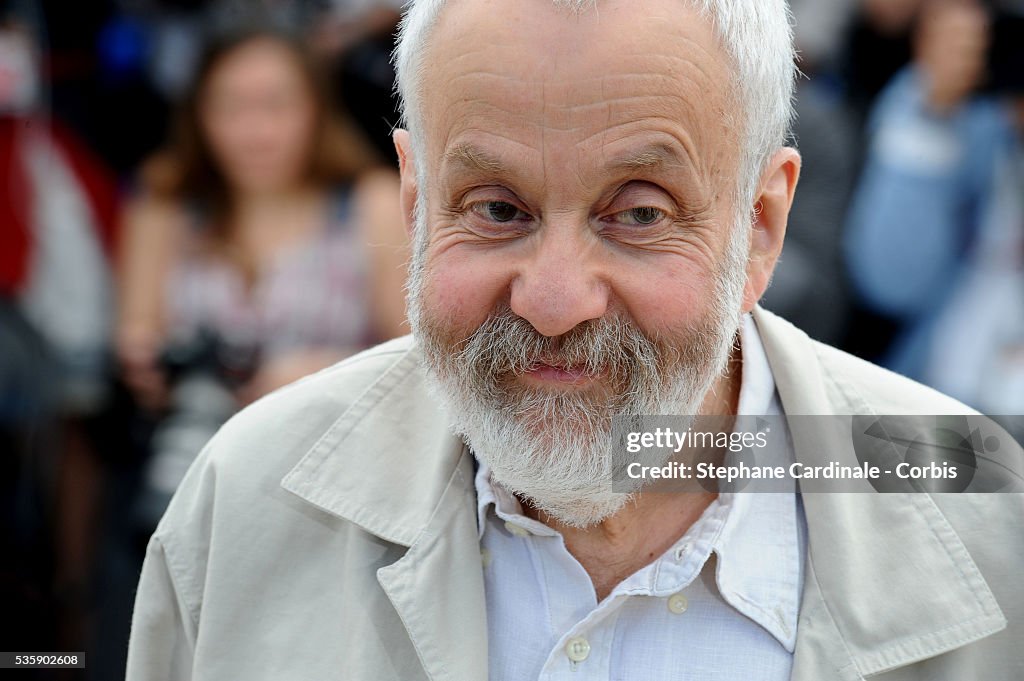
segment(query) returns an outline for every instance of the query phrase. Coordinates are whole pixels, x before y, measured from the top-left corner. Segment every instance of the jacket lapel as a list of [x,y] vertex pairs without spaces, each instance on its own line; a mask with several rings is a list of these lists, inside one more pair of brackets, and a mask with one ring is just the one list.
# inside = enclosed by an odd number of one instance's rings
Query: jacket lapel
[[[986,582],[957,534],[928,494],[812,493],[802,493],[808,528],[808,552],[793,675],[795,681],[831,679],[853,681],[942,654],[1004,629],[1007,623]],[[867,404],[848,387],[838,388],[839,376],[824,376],[817,346],[792,325],[760,309],[754,314],[787,416],[863,414]],[[835,419],[790,419],[796,460],[818,466],[833,458],[856,466],[849,429],[839,428]]]
[[378,581],[397,611],[428,678],[438,681],[478,681],[487,677],[487,632],[483,577],[476,524],[472,458],[460,441],[449,433],[446,421],[427,394],[415,349],[408,350],[364,392],[281,482],[283,487],[326,512],[345,519],[382,538],[409,549],[398,561],[377,570]]
[[488,665],[486,611],[481,559],[475,517],[475,493],[472,486],[471,455],[464,453],[434,515],[407,553],[396,563],[378,570],[378,580],[401,617],[428,677],[438,681],[476,681],[486,678]]

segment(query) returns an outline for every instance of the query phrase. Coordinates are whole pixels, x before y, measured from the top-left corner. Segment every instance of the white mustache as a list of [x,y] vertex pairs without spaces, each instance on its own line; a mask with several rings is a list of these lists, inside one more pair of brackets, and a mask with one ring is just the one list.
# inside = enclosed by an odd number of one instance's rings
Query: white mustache
[[645,381],[648,386],[658,376],[658,362],[663,353],[634,323],[620,315],[608,316],[585,322],[562,336],[548,337],[537,332],[530,323],[506,307],[492,315],[469,337],[457,346],[454,364],[478,385],[486,385],[505,375],[523,374],[541,365],[564,368],[590,375],[603,374],[615,385],[621,387]]

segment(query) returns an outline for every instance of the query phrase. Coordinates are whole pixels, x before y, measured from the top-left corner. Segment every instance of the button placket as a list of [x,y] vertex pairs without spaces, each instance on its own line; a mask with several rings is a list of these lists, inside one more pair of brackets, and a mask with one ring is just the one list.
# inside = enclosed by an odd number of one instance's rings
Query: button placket
[[[579,678],[574,672],[585,672],[584,678],[606,678],[609,672],[611,643],[615,636],[616,622],[626,597],[620,594],[616,597],[603,601],[601,606],[591,612],[565,633],[556,646],[551,649],[544,666],[544,671],[541,675],[542,679],[564,679]],[[578,646],[586,643],[586,653],[579,647],[574,648],[574,643]]]

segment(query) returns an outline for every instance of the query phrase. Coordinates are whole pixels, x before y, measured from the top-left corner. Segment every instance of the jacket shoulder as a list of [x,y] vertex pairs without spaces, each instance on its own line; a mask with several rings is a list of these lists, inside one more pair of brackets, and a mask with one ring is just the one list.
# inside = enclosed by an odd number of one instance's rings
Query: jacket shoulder
[[952,398],[917,382],[833,347],[814,340],[790,322],[762,308],[756,308],[754,315],[784,405],[788,414],[887,415],[976,415],[976,411]]
[[[267,638],[266,622],[290,622],[306,643],[330,639],[330,646],[315,645],[308,664],[317,678],[326,678],[357,651],[368,659],[381,659],[384,643],[394,644],[394,638],[366,647],[382,631],[380,613],[393,613],[376,579],[376,568],[393,563],[401,554],[401,548],[360,528],[356,523],[304,500],[284,487],[281,480],[319,444],[329,441],[339,421],[361,417],[360,406],[417,383],[418,354],[410,338],[403,338],[367,351],[270,394],[237,414],[212,438],[188,470],[151,539],[136,600],[131,646],[135,668],[158,664],[163,675],[169,650],[186,650],[179,664],[203,671],[203,678],[233,678],[238,668],[254,668],[270,660],[277,664],[296,644],[290,632]],[[362,482],[367,450],[354,445],[338,449],[338,471],[355,473]],[[323,478],[322,487],[333,492],[335,479]],[[253,652],[252,641],[266,639],[267,646]],[[240,606],[252,617],[238,618]],[[344,588],[329,588],[343,577]],[[358,608],[352,608],[353,593],[359,596]],[[402,625],[388,623],[391,632]]]
[[823,376],[830,389],[839,393],[839,402],[849,405],[850,413],[896,415],[912,414],[929,415],[976,415],[976,410],[941,392],[901,375],[831,346],[815,341],[811,341],[821,367]]
[[382,380],[411,372],[419,365],[414,355],[416,346],[411,336],[404,336],[351,356],[328,368],[305,377],[263,397],[227,421],[210,443],[212,448],[229,456],[229,452],[243,446],[253,446],[260,450],[268,450],[270,442],[274,443],[273,456],[291,459],[286,453],[301,454],[358,400]]
[[312,448],[351,407],[383,380],[402,380],[397,374],[410,373],[417,365],[413,340],[406,336],[372,348],[275,391],[242,410],[221,427],[193,462],[156,530],[157,536],[164,536],[181,530],[202,514],[202,508],[212,509],[214,498],[232,499],[243,505],[244,500],[266,499],[279,493],[280,481],[298,461]]

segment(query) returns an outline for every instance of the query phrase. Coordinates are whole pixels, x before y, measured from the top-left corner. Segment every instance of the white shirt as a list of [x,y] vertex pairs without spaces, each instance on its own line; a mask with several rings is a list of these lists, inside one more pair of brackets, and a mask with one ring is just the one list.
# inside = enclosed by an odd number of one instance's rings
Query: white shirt
[[[491,484],[490,469],[482,464],[475,476],[487,602],[490,681],[629,679],[644,681],[676,679],[790,679],[807,538],[802,511],[797,493],[722,493],[678,542],[656,560],[624,580],[598,604],[590,577],[566,548],[561,534],[523,514],[519,501],[504,488]],[[739,413],[743,415],[782,415],[782,409],[754,321],[748,315],[740,331],[743,363]]]

